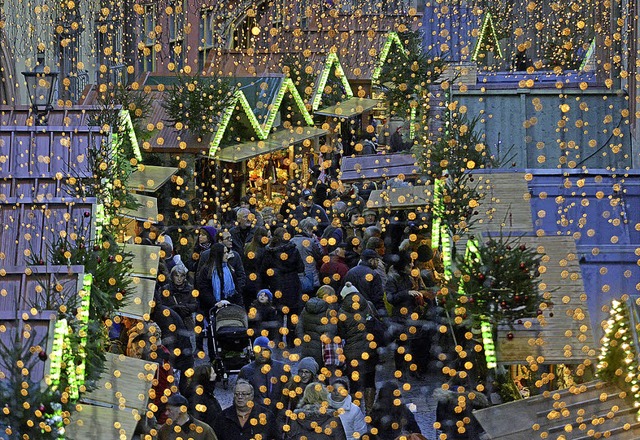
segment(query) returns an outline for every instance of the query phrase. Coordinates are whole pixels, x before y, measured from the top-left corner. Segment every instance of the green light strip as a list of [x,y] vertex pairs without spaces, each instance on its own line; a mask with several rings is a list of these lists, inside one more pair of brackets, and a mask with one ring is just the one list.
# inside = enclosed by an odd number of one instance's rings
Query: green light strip
[[291,93],[305,121],[309,126],[313,126],[314,122],[293,82],[290,78],[285,78],[272,104],[265,122],[261,125],[254,113],[250,105],[246,96],[242,90],[236,91],[232,100],[225,109],[217,130],[210,144],[209,156],[214,157],[217,152],[235,109],[238,103],[250,122],[258,138],[263,141],[268,139],[285,95],[287,92]]
[[497,48],[498,56],[503,59],[503,55],[497,37],[491,14],[487,13],[481,28],[480,35],[477,41],[472,57],[472,61],[476,62],[481,48],[487,26],[490,26],[490,32],[493,39],[495,43],[495,47]]
[[87,342],[90,300],[93,278],[92,274],[85,274],[83,277],[83,287],[80,293],[81,299],[80,307],[78,309],[77,317],[81,324],[79,331],[81,338],[79,353],[81,360],[77,367],[77,379],[79,384],[83,384],[85,380],[86,364],[85,365],[86,353],[85,349]]
[[451,280],[452,276],[452,265],[453,267],[451,244],[451,238],[446,226],[447,225],[442,225],[440,231],[441,229],[441,234],[442,256],[444,271],[444,277],[447,281]]
[[142,157],[140,148],[138,143],[130,113],[128,110],[121,110],[120,114],[121,122],[121,128],[128,136],[131,142],[132,147],[135,158],[142,163]]
[[434,181],[433,200],[433,213],[434,213],[432,221],[432,237],[431,237],[433,249],[438,249],[440,245],[441,218],[439,214],[442,209],[442,188],[444,184],[441,178]]
[[387,38],[380,53],[380,56],[372,74],[372,83],[377,83],[383,67],[385,63],[390,52],[391,48],[394,43],[398,46],[401,52],[406,56],[407,54],[403,44],[400,39],[396,32],[390,32],[387,36]]
[[68,328],[66,319],[58,319],[54,326],[54,331],[52,347],[50,358],[50,369],[47,382],[53,391],[54,390],[58,389],[60,382],[62,371],[62,366],[64,351],[65,340],[68,334]]
[[497,367],[497,360],[494,341],[493,340],[492,326],[486,319],[486,317],[482,317],[483,319],[481,323],[481,331],[486,363],[488,369],[492,369]]
[[102,232],[104,225],[110,223],[110,219],[106,217],[104,206],[103,204],[96,204],[95,207],[95,240],[98,244],[102,243]]
[[[481,258],[479,250],[479,241],[474,238],[470,238],[467,242],[465,250],[465,261],[468,265],[474,262],[480,262]],[[461,296],[465,294],[464,286],[464,282],[460,282],[458,292]]]
[[317,85],[315,93],[312,100],[312,110],[314,111],[318,110],[327,81],[332,68],[335,64],[336,74],[340,78],[341,82],[344,87],[347,98],[353,98],[353,92],[336,53],[330,53],[325,61],[324,67]]

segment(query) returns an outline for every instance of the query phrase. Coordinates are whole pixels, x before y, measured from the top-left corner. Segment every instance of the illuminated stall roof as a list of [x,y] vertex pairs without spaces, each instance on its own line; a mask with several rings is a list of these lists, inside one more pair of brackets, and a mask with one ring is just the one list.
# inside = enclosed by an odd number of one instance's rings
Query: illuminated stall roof
[[340,80],[345,92],[347,98],[353,98],[353,92],[337,54],[333,51],[326,58],[322,71],[319,76],[315,86],[314,94],[312,100],[312,110],[314,110],[316,114],[324,114],[317,111],[322,100],[322,96],[331,72],[333,70],[336,77]]
[[304,126],[306,127],[298,127],[293,130],[279,130],[271,134],[267,140],[263,140],[248,142],[226,147],[218,151],[218,153],[214,158],[227,162],[238,163],[256,156],[267,153],[284,149],[308,139],[327,134],[328,131],[321,128]]
[[221,144],[226,131],[237,108],[246,116],[256,136],[259,141],[267,141],[271,135],[284,97],[287,92],[293,96],[297,108],[308,126],[313,126],[313,120],[293,82],[290,78],[278,77],[265,77],[254,79],[248,84],[239,88],[223,112],[220,122],[213,135],[209,148],[209,156],[213,158],[218,156],[219,149],[226,149]]
[[124,217],[142,221],[149,221],[153,223],[158,222],[158,216],[157,199],[154,197],[147,196],[140,194],[130,193],[131,196],[139,206],[134,209],[125,208],[120,210],[119,214]]
[[315,111],[315,115],[319,115],[342,118],[350,118],[361,114],[376,107],[379,103],[379,100],[353,97],[346,100],[320,110]]
[[400,52],[406,56],[406,51],[402,42],[396,32],[390,32],[387,36],[382,48],[375,68],[374,68],[371,80],[374,84],[378,82],[383,67],[385,62],[386,62],[391,50],[394,45],[398,48]]

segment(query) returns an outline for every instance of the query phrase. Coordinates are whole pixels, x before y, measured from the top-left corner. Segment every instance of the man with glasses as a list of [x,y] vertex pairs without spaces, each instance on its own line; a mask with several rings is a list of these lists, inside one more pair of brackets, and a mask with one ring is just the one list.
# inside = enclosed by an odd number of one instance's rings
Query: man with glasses
[[232,240],[232,249],[241,255],[244,251],[244,246],[251,241],[256,229],[254,225],[255,220],[255,216],[248,208],[239,208],[236,215],[237,225],[231,228],[229,232]]
[[216,419],[214,423],[214,429],[218,436],[227,440],[239,440],[260,438],[264,440],[270,440],[275,438],[275,419],[273,413],[268,409],[261,405],[254,402],[254,388],[249,382],[243,379],[238,379],[234,389],[234,398],[232,406],[224,410]]

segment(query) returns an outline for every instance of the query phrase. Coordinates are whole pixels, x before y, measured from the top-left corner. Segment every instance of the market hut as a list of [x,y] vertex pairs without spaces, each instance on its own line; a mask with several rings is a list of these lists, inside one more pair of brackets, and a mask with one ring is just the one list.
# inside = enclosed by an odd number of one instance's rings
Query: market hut
[[[246,78],[238,79],[239,87],[226,107],[211,139],[209,150],[209,158],[219,163],[225,163],[234,177],[237,197],[247,194],[253,194],[262,203],[271,203],[275,199],[284,195],[284,186],[287,180],[295,176],[296,172],[305,173],[309,166],[309,162],[318,151],[319,138],[327,134],[327,130],[315,127],[314,122],[292,80],[281,76]],[[216,178],[221,178],[221,173],[216,173]]]

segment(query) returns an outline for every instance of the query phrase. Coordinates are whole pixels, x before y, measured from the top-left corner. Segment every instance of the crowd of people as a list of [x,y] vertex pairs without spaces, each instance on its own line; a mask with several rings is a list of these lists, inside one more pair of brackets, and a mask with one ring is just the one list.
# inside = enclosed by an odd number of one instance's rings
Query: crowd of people
[[[139,433],[158,432],[159,439],[358,439],[424,438],[414,416],[401,399],[401,386],[391,380],[376,388],[376,372],[381,350],[392,346],[397,378],[420,377],[428,371],[430,345],[437,327],[430,321],[442,266],[430,244],[426,219],[389,222],[378,218],[378,212],[367,208],[355,184],[323,189],[318,184],[291,195],[278,212],[269,207],[260,210],[246,197],[227,222],[200,227],[192,250],[178,254],[172,244],[181,238],[158,229],[142,238],[163,248],[153,311],[149,323],[124,318],[113,329],[114,350],[160,363],[158,380],[154,383],[151,406],[156,417],[139,425]],[[211,363],[214,354],[204,345],[212,311],[231,305],[243,307],[248,316],[253,352],[235,382],[233,405],[223,410],[214,395],[218,373]],[[284,349],[290,355],[284,360],[275,359]]]

